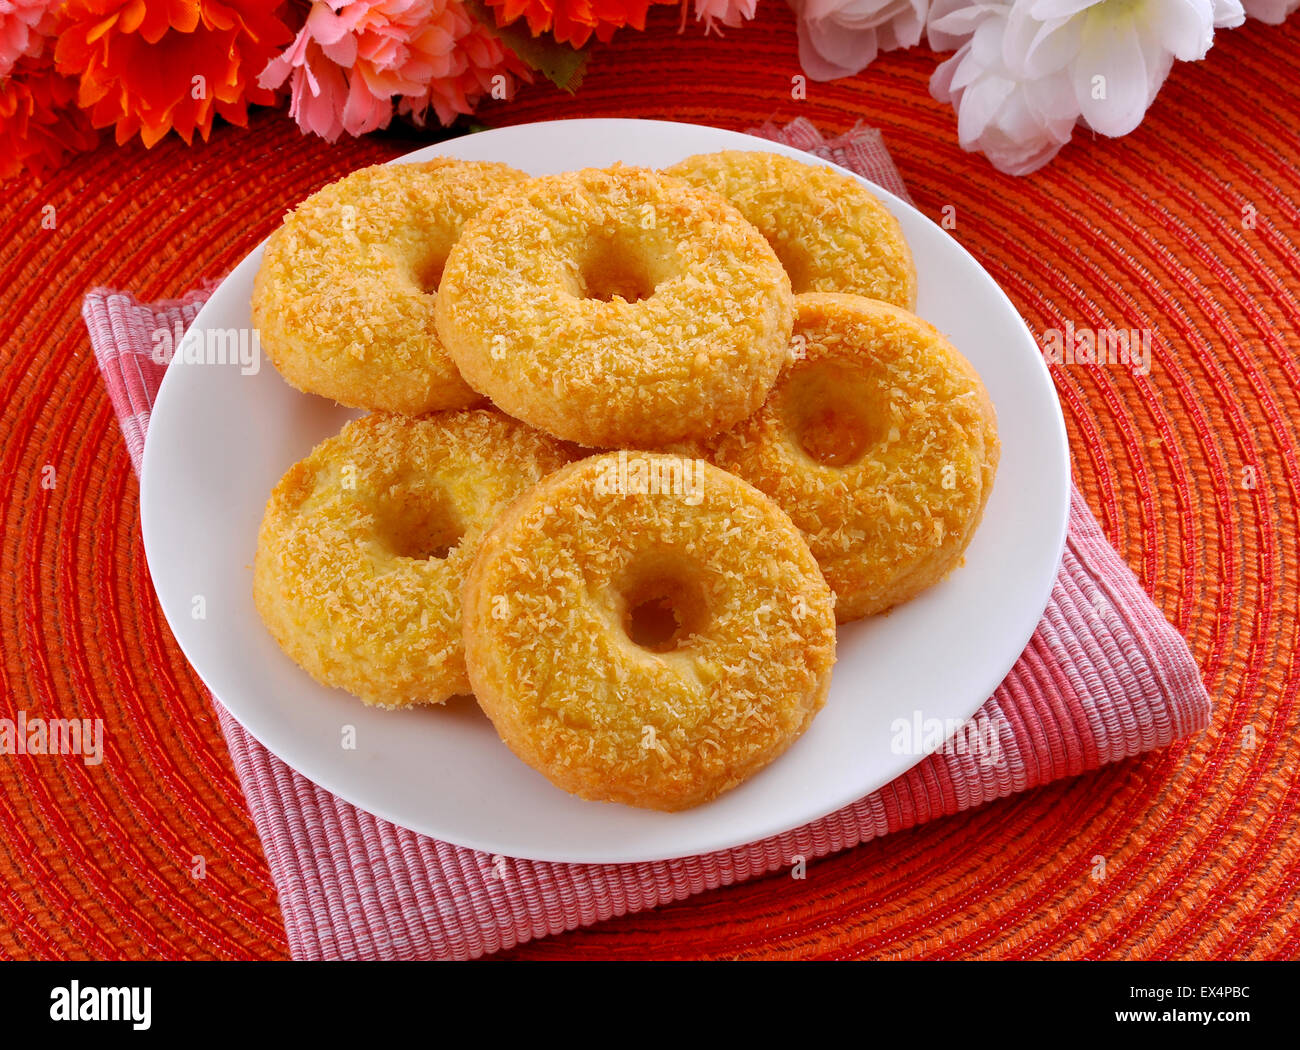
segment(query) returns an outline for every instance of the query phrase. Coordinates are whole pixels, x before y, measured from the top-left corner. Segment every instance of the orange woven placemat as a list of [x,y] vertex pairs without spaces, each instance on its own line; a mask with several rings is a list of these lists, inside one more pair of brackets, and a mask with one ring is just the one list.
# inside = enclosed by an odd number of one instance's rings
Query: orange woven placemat
[[[862,119],[880,128],[919,207],[937,221],[951,204],[956,236],[986,265],[1037,331],[1065,325],[1153,330],[1152,373],[1077,364],[1053,368],[1072,443],[1076,478],[1112,539],[1192,646],[1217,705],[1212,729],[1193,741],[857,848],[812,866],[802,881],[780,874],[513,950],[511,957],[1290,957],[1300,941],[1297,731],[1297,437],[1298,401],[1300,83],[1277,75],[1300,45],[1300,20],[1220,33],[1206,63],[1178,66],[1140,130],[1119,142],[1080,134],[1049,168],[1024,180],[1002,176],[955,145],[954,118],[925,89],[935,58],[924,50],[883,56],[866,75],[789,96],[797,66],[793,22],[781,4],[764,3],[758,21],[721,39],[676,34],[676,11],[657,11],[646,34],[623,33],[598,53],[576,98],[539,86],[481,113],[490,125],[577,116],[646,116],[742,128],[803,115],[832,135]],[[211,709],[162,620],[150,588],[139,534],[137,488],[78,315],[81,292],[97,283],[129,288],[142,298],[170,297],[230,267],[274,227],[283,209],[352,168],[402,154],[420,143],[392,136],[330,146],[301,136],[282,114],[261,112],[248,130],[219,127],[208,145],[102,146],[41,185],[10,183],[0,205],[0,403],[5,407],[0,466],[0,715],[103,718],[107,759],[97,767],[70,758],[0,757],[0,957],[283,957],[287,949],[268,873]]]

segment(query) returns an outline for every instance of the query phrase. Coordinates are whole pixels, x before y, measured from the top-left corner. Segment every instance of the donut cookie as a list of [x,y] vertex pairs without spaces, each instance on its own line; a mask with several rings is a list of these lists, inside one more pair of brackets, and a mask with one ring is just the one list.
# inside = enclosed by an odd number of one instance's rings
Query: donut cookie
[[911,309],[916,305],[916,270],[899,223],[883,204],[857,181],[822,165],[810,165],[774,152],[733,150],[693,156],[666,170],[669,174],[725,196],[767,238],[788,272],[794,292],[835,292],[859,294]]
[[898,307],[853,295],[810,294],[796,297],[795,354],[763,408],[738,427],[710,443],[690,449],[757,486],[781,506],[804,533],[836,597],[836,617],[843,623],[882,611],[911,598],[943,577],[959,562],[979,522],[991,490],[999,456],[995,409],[973,366],[932,326]]
[[777,506],[742,480],[701,461],[660,454],[619,452],[583,459],[551,475],[508,508],[484,539],[463,588],[466,661],[475,696],[507,746],[558,786],[584,798],[665,810],[694,807],[731,788],[775,759],[804,731],[825,701],[835,649],[833,598],[801,534]]
[[728,202],[652,170],[617,166],[539,178],[486,208],[467,228],[448,258],[437,303],[438,334],[467,382],[509,413],[554,435],[592,447],[641,447],[715,433],[739,421],[761,405],[786,355],[792,317],[791,287],[780,263],[763,237]]
[[350,423],[287,472],[271,494],[261,526],[254,570],[254,599],[263,621],[285,652],[322,684],[344,688],[369,704],[391,708],[433,703],[468,692],[461,633],[460,587],[481,538],[499,510],[543,476],[571,459],[569,448],[492,410],[461,410],[418,419],[376,413]]
[[526,175],[502,164],[466,162],[443,158],[421,163],[381,165],[361,169],[323,188],[292,211],[269,240],[252,291],[252,319],[268,356],[289,384],[349,406],[411,414],[473,405],[482,398],[463,382],[436,335],[434,309],[442,267],[466,220]]

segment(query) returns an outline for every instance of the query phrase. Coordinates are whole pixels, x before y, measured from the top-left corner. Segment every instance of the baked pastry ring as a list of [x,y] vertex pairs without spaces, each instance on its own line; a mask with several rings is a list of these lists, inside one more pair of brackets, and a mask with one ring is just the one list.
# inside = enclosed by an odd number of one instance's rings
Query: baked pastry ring
[[252,292],[252,320],[268,356],[289,384],[348,406],[418,415],[434,410],[470,406],[482,400],[462,379],[435,334],[434,305],[442,267],[466,220],[526,175],[503,164],[468,162],[442,158],[420,163],[378,165],[361,169],[323,188],[292,210],[268,241]]
[[795,353],[764,407],[735,429],[689,450],[746,479],[774,499],[803,531],[836,597],[836,618],[842,623],[880,612],[909,599],[942,578],[959,562],[980,520],[992,488],[1000,451],[993,404],[977,372],[937,329],[916,316],[888,304],[856,296],[811,293],[796,297]]
[[665,170],[672,175],[725,196],[766,237],[787,270],[795,294],[815,291],[860,294],[914,310],[917,280],[913,257],[897,220],[879,200],[855,180],[824,166],[807,164],[773,152],[732,150],[693,156]]
[[323,685],[345,688],[370,705],[393,708],[440,702],[470,689],[464,666],[460,609],[460,586],[480,540],[500,510],[539,479],[571,459],[571,449],[491,409],[449,411],[418,419],[391,414],[373,414],[349,423],[286,473],[271,494],[261,526],[254,568],[254,599],[267,628],[286,653]]
[[586,458],[551,475],[509,507],[488,533],[465,580],[463,605],[467,669],[478,702],[513,752],[561,788],[584,798],[666,810],[694,807],[731,788],[776,758],[804,731],[825,701],[836,646],[831,593],[799,532],[779,508],[749,484],[704,462],[659,454],[619,452]]
[[437,332],[467,382],[510,414],[559,437],[592,447],[642,447],[714,433],[739,421],[761,405],[785,358],[793,315],[789,280],[765,239],[727,201],[651,170],[618,166],[539,178],[486,208],[466,229],[447,260],[437,303]]

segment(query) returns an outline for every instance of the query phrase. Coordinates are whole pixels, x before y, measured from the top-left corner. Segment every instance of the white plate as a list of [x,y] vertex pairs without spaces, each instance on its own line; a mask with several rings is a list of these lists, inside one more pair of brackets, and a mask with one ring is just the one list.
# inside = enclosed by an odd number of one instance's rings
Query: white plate
[[[173,362],[162,385],[147,436],[141,492],[143,534],[152,578],[164,613],[182,649],[207,686],[254,737],[305,777],[385,819],[446,841],[509,856],[571,862],[629,862],[671,858],[727,848],[790,830],[848,804],[898,776],[923,756],[898,752],[894,719],[967,719],[983,704],[1022,652],[1045,607],[1064,543],[1069,471],[1064,425],[1049,374],[1029,331],[1002,290],[957,242],[912,207],[871,185],[902,223],[919,271],[919,313],[949,335],[981,374],[997,407],[1002,456],[995,488],[964,565],[941,584],[889,615],[842,628],[829,702],[804,737],[766,770],[714,802],[684,813],[665,814],[579,800],[562,792],[509,753],[472,701],[395,714],[368,708],[341,691],[321,688],[282,653],[260,622],[251,597],[251,568],[264,501],[283,472],[355,413],[291,389],[268,362],[253,375],[231,365]],[[694,153],[733,148],[808,155],[739,133],[669,122],[605,119],[549,122],[478,133],[414,152],[407,161],[442,155],[506,162],[538,175],[614,163],[666,166]],[[250,289],[262,254],[259,246],[220,285],[194,323],[200,330],[250,327]],[[355,726],[356,749],[343,748],[343,726]],[[194,618],[200,595],[205,618]]]

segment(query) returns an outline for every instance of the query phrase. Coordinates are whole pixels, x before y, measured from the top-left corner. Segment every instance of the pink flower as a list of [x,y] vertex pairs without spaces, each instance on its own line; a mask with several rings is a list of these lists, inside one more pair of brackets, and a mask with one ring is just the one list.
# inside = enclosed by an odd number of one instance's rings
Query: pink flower
[[925,24],[929,0],[787,0],[797,19],[800,65],[812,80],[823,81],[854,75],[871,63],[880,51],[911,47],[918,43]]
[[431,108],[445,125],[459,114],[469,114],[483,95],[499,89],[501,98],[513,92],[512,74],[526,74],[521,64],[488,31],[473,20],[458,0],[314,0],[306,22],[291,45],[268,64],[258,80],[263,87],[278,87],[288,81],[291,98],[290,113],[302,129],[334,142],[342,132],[355,136],[389,125],[395,109],[422,124]]
[[[744,21],[751,20],[755,14],[758,0],[695,0],[694,9],[697,22],[703,21],[706,35],[712,31],[717,31],[721,36],[721,31],[716,29],[717,24],[733,28],[740,27]],[[685,8],[683,4],[683,27],[685,22]]]
[[22,57],[37,57],[42,53],[46,38],[53,33],[55,25],[54,9],[61,0],[0,0],[0,78],[8,76],[12,71],[15,63]]

